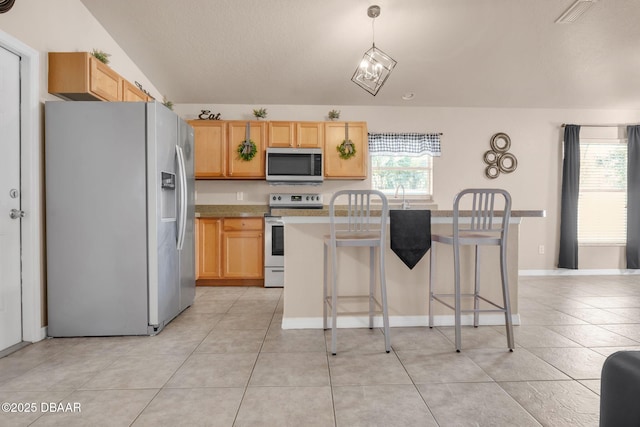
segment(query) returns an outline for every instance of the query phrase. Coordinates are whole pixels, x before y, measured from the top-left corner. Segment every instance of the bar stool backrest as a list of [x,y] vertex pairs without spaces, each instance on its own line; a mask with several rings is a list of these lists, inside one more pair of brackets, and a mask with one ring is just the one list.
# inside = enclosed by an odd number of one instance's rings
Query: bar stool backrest
[[[335,235],[336,229],[335,215],[336,205],[336,201],[346,204],[347,212],[347,221],[346,230],[337,230],[341,232],[367,233],[380,232],[380,238],[384,244],[385,233],[380,230],[386,230],[386,225],[388,214],[388,203],[386,197],[381,191],[375,190],[342,190],[334,193],[330,202],[330,210],[331,232],[332,236]],[[380,210],[380,217],[371,215],[375,210]]]
[[[473,188],[463,190],[457,194],[454,200],[454,217],[453,222],[454,236],[460,232],[467,232],[493,234],[500,233],[503,240],[506,240],[506,236],[511,213],[511,196],[507,191],[502,189],[482,188]],[[460,224],[460,212],[466,208],[470,210],[469,224]],[[470,202],[470,207],[467,207]]]

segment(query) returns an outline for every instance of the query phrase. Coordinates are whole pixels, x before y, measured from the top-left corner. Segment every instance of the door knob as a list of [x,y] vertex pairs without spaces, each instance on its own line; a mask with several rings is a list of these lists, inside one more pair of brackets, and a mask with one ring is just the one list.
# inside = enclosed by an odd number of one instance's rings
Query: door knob
[[12,209],[10,213],[10,218],[12,219],[16,219],[21,218],[25,216],[25,212],[21,210],[17,209]]

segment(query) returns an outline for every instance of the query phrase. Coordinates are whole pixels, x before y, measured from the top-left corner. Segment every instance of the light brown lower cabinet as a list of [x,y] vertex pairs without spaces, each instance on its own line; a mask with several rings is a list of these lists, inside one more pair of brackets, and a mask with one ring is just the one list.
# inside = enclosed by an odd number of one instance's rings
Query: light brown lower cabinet
[[198,218],[196,243],[197,247],[197,277],[199,285],[262,285],[264,276],[263,243],[264,225],[262,217],[244,218]]
[[214,218],[200,218],[195,220],[197,224],[196,241],[196,279],[219,279],[222,277],[221,272],[221,259],[220,236],[222,228],[222,219]]

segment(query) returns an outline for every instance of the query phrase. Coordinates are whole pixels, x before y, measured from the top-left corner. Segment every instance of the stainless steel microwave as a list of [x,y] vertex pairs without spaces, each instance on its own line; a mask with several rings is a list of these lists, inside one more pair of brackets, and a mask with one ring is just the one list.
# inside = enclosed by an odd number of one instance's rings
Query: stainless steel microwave
[[324,174],[322,149],[316,148],[267,148],[266,153],[266,180],[273,182],[310,183],[319,183],[323,181]]

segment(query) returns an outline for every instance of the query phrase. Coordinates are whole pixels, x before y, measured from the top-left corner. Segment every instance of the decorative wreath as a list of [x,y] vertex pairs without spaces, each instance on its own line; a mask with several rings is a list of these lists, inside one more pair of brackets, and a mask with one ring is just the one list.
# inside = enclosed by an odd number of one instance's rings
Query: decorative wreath
[[339,153],[339,157],[342,159],[349,159],[354,156],[355,156],[356,152],[355,144],[350,140],[345,139],[336,148]]
[[253,159],[256,154],[257,150],[257,146],[253,141],[249,139],[250,140],[246,140],[239,144],[237,151],[241,159],[245,161],[249,161]]

